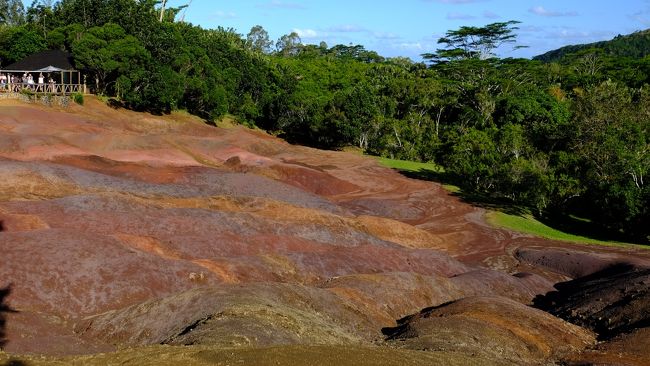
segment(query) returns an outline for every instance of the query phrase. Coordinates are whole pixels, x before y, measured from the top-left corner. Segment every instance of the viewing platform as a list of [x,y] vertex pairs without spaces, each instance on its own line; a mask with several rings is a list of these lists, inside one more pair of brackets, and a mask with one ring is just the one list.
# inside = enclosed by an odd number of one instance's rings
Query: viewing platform
[[87,94],[88,90],[85,80],[80,71],[74,69],[72,57],[69,53],[61,50],[46,50],[29,56],[21,60],[0,69],[0,99],[22,99],[31,100],[44,98],[48,100],[52,97],[64,97],[77,94]]

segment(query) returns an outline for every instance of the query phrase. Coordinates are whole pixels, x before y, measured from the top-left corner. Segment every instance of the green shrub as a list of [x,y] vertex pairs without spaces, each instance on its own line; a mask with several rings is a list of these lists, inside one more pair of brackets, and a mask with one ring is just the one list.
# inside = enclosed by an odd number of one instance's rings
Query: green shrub
[[31,96],[35,95],[34,91],[28,88],[21,88],[20,91],[21,94],[25,96],[31,97]]
[[84,97],[82,93],[75,93],[71,95],[73,100],[76,104],[83,105],[84,103]]

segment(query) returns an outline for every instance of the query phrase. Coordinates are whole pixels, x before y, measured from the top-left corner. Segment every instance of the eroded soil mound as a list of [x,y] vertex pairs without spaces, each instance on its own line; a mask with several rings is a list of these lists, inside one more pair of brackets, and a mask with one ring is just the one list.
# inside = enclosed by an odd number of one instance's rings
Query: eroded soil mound
[[650,327],[646,327],[635,330],[630,333],[620,335],[606,342],[599,343],[597,346],[590,348],[579,354],[572,355],[565,360],[565,364],[574,366],[587,365],[614,365],[637,366],[645,366],[649,364],[650,356]]
[[534,300],[536,306],[568,321],[593,330],[603,339],[610,339],[623,333],[629,332],[639,328],[650,327],[650,268],[638,267],[627,264],[619,264],[580,278],[571,281],[555,284],[556,290]]
[[[573,251],[569,257],[580,259],[585,247],[542,240],[489,227],[483,220],[483,210],[461,202],[436,183],[413,180],[378,165],[374,159],[353,154],[293,146],[260,132],[239,127],[227,129],[215,128],[184,114],[157,116],[112,109],[89,97],[84,107],[74,106],[65,111],[7,101],[0,102],[0,288],[12,283],[12,291],[5,301],[17,312],[5,314],[6,352],[57,355],[95,354],[128,347],[163,344],[196,348],[145,348],[95,357],[154,364],[150,353],[156,351],[177,363],[202,364],[220,357],[263,365],[266,360],[302,365],[317,360],[319,364],[499,364],[504,362],[529,363],[578,351],[593,341],[589,332],[525,305],[552,290],[554,282],[592,273],[611,263],[636,263],[649,255],[624,249],[598,249],[583,258],[602,258],[602,262],[564,260],[564,251]],[[421,309],[452,302],[408,321],[411,331],[393,337],[415,346],[422,342],[435,353],[387,349],[380,330]],[[460,347],[433,336],[435,330],[444,332],[465,345]],[[46,362],[95,362],[84,357],[52,359]],[[594,355],[607,354],[607,348],[592,349]]]
[[552,316],[547,313],[502,297],[470,297],[432,308],[425,309],[418,313],[399,320],[397,327],[382,329],[388,340],[399,347],[416,350],[457,352],[463,354],[473,354],[483,358],[515,365],[528,364],[545,364],[581,350],[595,342],[594,336],[591,332]]
[[[571,279],[575,279],[587,276],[614,266],[627,266],[650,267],[650,262],[647,256],[647,249],[629,248],[625,254],[612,248],[596,247],[591,248],[551,247],[524,247],[518,248],[515,252],[515,257],[522,262],[538,268],[545,268],[556,273],[564,275]],[[599,276],[605,278],[607,276]]]

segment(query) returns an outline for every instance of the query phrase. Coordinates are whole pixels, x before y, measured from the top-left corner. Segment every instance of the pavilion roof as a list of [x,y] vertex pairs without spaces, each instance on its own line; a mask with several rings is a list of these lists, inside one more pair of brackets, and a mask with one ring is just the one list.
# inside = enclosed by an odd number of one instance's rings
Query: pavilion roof
[[64,71],[76,71],[73,65],[72,55],[66,51],[56,50],[46,50],[30,55],[23,59],[7,66],[3,68],[3,71],[46,71],[45,69]]

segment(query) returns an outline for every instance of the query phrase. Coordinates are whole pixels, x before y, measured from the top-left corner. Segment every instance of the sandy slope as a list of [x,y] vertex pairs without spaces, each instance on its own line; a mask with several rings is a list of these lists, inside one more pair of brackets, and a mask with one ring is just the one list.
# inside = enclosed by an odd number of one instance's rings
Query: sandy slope
[[[595,272],[611,263],[626,262],[646,266],[648,253],[554,243],[489,227],[482,219],[483,211],[459,201],[435,183],[411,180],[378,165],[373,159],[348,153],[315,150],[291,145],[263,133],[238,127],[227,129],[214,128],[186,115],[155,116],[110,108],[90,97],[85,105],[64,110],[0,101],[0,252],[0,285],[13,284],[8,304],[18,312],[7,314],[7,352],[58,355],[93,354],[122,348],[155,344],[200,345],[193,355],[234,347],[242,358],[248,348],[279,347],[304,357],[317,358],[324,350],[307,346],[358,347],[360,354],[390,353],[394,359],[423,360],[451,355],[438,348],[425,355],[372,347],[383,342],[382,328],[396,326],[395,320],[429,307],[472,297],[482,301],[455,301],[456,313],[480,314],[481,325],[470,327],[477,340],[491,338],[510,356],[502,362],[540,363],[577,354],[594,341],[593,334],[557,318],[533,337],[517,329],[547,322],[550,316],[524,305],[553,289],[554,282]],[[418,327],[432,344],[441,328],[462,338],[468,323],[465,319]],[[498,362],[493,354],[477,353],[482,343],[450,350],[457,361],[479,354],[483,361]],[[491,305],[509,308],[507,321],[487,310]],[[172,360],[184,352],[166,347]],[[602,346],[588,357],[608,354]],[[132,351],[141,356],[150,350]]]

